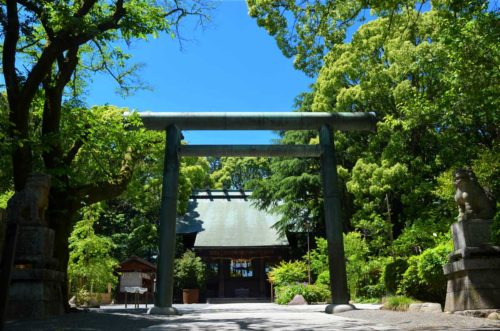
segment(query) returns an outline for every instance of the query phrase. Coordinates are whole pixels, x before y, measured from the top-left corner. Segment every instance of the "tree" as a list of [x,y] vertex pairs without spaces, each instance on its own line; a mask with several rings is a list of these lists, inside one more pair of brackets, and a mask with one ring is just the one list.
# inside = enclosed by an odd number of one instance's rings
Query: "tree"
[[416,6],[422,8],[426,1],[419,2],[411,1],[378,1],[346,0],[340,1],[328,0],[324,1],[316,0],[297,1],[293,0],[274,1],[262,0],[247,0],[249,15],[256,19],[258,25],[265,28],[271,36],[275,38],[278,46],[286,57],[294,57],[294,66],[311,76],[315,76],[322,66],[324,55],[330,50],[344,42],[348,28],[365,20],[370,10],[372,15],[383,17],[395,15],[406,9],[407,10]]
[[[8,103],[8,129],[6,137],[11,150],[13,184],[16,191],[23,189],[28,175],[35,170],[51,174],[53,179],[46,219],[55,231],[55,250],[61,272],[66,272],[68,260],[68,239],[76,212],[83,206],[115,197],[122,193],[130,179],[135,162],[140,159],[148,138],[128,139],[136,134],[123,132],[123,119],[105,115],[97,109],[86,111],[78,97],[82,91],[85,78],[96,70],[110,73],[125,90],[130,89],[126,79],[134,68],[126,65],[129,56],[112,44],[119,41],[131,42],[164,33],[178,34],[178,25],[184,17],[195,15],[202,23],[207,17],[208,3],[202,0],[173,1],[133,0],[100,1],[96,0],[57,1],[8,0],[0,4],[0,19],[3,29],[2,64]],[[101,124],[110,125],[109,131],[99,131]],[[103,115],[101,122],[95,121],[97,114]],[[82,176],[77,176],[84,167],[88,167]],[[100,140],[99,133],[106,140],[107,146]],[[102,154],[96,157],[95,153],[98,147]],[[63,284],[63,294],[68,287]]]
[[270,173],[269,164],[269,159],[261,157],[246,157],[242,158],[232,157],[222,157],[216,161],[218,161],[218,166],[219,168],[212,172],[211,177],[216,188],[247,189],[251,189],[253,186],[252,182],[256,180],[268,177]]
[[112,258],[110,254],[114,244],[109,238],[96,235],[93,227],[101,211],[101,207],[97,204],[93,206],[85,208],[82,213],[82,219],[76,223],[75,227],[69,239],[70,256],[68,268],[68,276],[71,282],[75,287],[77,292],[83,289],[90,292],[101,293],[105,292],[108,283],[113,284],[117,284],[117,276],[114,269],[119,266],[116,259]]
[[[441,232],[447,232],[456,212],[452,199],[451,173],[454,168],[470,165],[478,172],[480,181],[498,196],[498,175],[493,165],[498,158],[499,130],[497,125],[500,121],[498,90],[500,76],[497,68],[500,57],[498,43],[498,13],[488,11],[488,2],[477,1],[466,3],[433,2],[433,7],[423,12],[416,9],[400,7],[390,15],[385,15],[364,24],[354,33],[350,42],[324,45],[328,51],[313,89],[301,104],[301,111],[339,112],[344,111],[376,112],[379,119],[376,134],[338,132],[335,136],[339,176],[345,185],[342,196],[346,229],[356,229],[367,239],[371,255],[398,254],[414,255],[436,244]],[[262,190],[257,189],[262,206],[279,206],[283,216],[281,223],[294,225],[301,220],[298,206],[292,213],[294,201],[300,201],[303,210],[314,204],[301,200],[306,192],[316,192],[317,222],[321,221],[321,193],[318,179],[309,187],[298,185],[299,180],[318,175],[318,167],[305,167],[301,160],[277,161],[271,163],[272,174],[267,181],[259,184]],[[307,143],[315,138],[288,132],[282,140],[287,143]],[[257,2],[261,6],[280,6],[288,2]],[[336,10],[335,3],[326,1],[320,4]],[[285,13],[281,18],[273,17],[267,20],[287,19]],[[306,41],[299,35],[298,43]],[[309,15],[304,9],[302,15]],[[328,21],[328,14],[323,20]]]
[[[134,255],[141,257],[154,262],[158,254],[159,240],[158,234],[159,222],[158,214],[161,201],[161,187],[163,172],[163,166],[164,144],[159,144],[154,146],[148,155],[137,165],[132,178],[126,190],[121,196],[102,203],[103,211],[95,225],[96,233],[106,236],[112,239],[116,246],[112,255],[120,261]],[[193,189],[210,186],[208,163],[205,158],[182,158],[181,163],[178,207],[178,214],[183,216],[186,212],[188,200]]]

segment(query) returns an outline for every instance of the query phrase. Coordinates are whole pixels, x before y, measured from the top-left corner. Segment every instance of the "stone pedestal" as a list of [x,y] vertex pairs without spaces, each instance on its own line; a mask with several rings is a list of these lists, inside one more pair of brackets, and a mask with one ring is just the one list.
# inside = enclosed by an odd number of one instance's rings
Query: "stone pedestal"
[[56,261],[53,257],[54,235],[54,230],[43,226],[21,226],[18,238],[18,243],[15,254],[15,265],[25,265],[31,268],[51,268],[55,267]]
[[6,307],[6,319],[43,318],[52,315],[64,314],[64,303],[67,299],[62,297],[62,285],[65,279],[65,273],[57,271],[57,261],[54,257],[54,241],[55,233],[53,229],[48,228],[45,218],[45,211],[48,206],[50,186],[51,181],[49,176],[42,174],[31,174],[27,179],[25,186],[22,190],[16,192],[8,202],[7,211],[7,222],[17,230],[17,242],[13,242],[9,251],[9,271],[10,285],[5,292],[6,297],[8,292],[8,301]]
[[457,222],[451,226],[454,244],[454,250],[449,259],[450,263],[446,264],[443,269],[448,281],[445,307],[445,311],[452,312],[468,310],[500,309],[500,247],[490,244],[491,220],[480,220],[476,219]]
[[450,263],[444,266],[444,272],[448,279],[445,310],[451,312],[467,310],[496,309],[500,308],[500,257],[495,258],[468,258]]
[[38,318],[42,318],[53,315],[59,315],[64,314],[63,298],[61,285],[64,280],[65,273],[54,270],[56,265],[56,261],[53,257],[54,230],[44,226],[34,226],[24,225],[19,228],[18,242],[15,250],[14,261],[14,267],[11,276],[11,283],[9,291],[9,299],[6,314],[7,319]]
[[63,282],[65,276],[62,272],[46,269],[14,269],[12,275],[11,284],[9,292],[9,300],[6,315],[7,319],[41,318],[53,315],[59,315],[64,314],[64,309],[61,288],[61,282]]

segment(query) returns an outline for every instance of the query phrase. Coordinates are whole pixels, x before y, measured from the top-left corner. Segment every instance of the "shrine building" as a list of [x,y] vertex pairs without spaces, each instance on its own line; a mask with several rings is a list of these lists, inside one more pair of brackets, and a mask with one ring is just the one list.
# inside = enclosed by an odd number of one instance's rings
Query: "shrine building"
[[186,215],[177,219],[176,233],[181,235],[186,248],[192,248],[196,253],[206,263],[209,270],[206,292],[207,301],[213,298],[267,298],[271,296],[270,284],[267,279],[267,273],[272,266],[287,258],[289,247],[287,237],[280,237],[277,232],[272,226],[279,220],[278,216],[259,210],[251,199],[251,191],[235,190],[200,190],[194,192],[190,198]]

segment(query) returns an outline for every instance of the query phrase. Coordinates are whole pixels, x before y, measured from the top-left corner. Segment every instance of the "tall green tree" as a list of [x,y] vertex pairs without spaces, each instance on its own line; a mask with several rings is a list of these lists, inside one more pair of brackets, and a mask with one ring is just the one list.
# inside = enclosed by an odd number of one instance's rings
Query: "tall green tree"
[[[2,65],[8,103],[8,128],[6,136],[10,149],[13,184],[16,191],[22,190],[29,174],[34,171],[39,171],[52,175],[53,181],[46,217],[50,226],[56,230],[55,250],[61,271],[66,272],[68,260],[68,239],[76,212],[84,206],[115,197],[122,193],[130,180],[134,164],[141,158],[148,137],[129,139],[137,134],[123,132],[123,119],[103,114],[98,109],[83,111],[79,97],[86,79],[95,71],[110,73],[125,90],[132,87],[126,79],[135,67],[127,64],[128,55],[115,46],[120,40],[129,43],[157,36],[161,33],[176,35],[180,21],[187,16],[194,16],[203,21],[207,18],[209,3],[203,0],[177,0],[160,2],[152,0],[125,0],[103,1],[97,0],[59,1],[7,0],[0,3],[0,22],[2,26]],[[63,285],[63,294],[68,286]],[[105,126],[110,126],[105,130],[100,130]]]
[[[451,172],[455,167],[472,166],[478,174],[481,183],[489,188],[498,196],[498,178],[494,160],[498,159],[500,113],[498,109],[500,75],[497,69],[500,61],[499,46],[498,13],[489,11],[487,2],[451,3],[436,1],[425,11],[402,7],[388,15],[382,14],[378,18],[364,24],[355,32],[350,42],[324,45],[328,51],[308,102],[303,102],[301,110],[334,112],[347,111],[376,112],[379,119],[376,134],[354,133],[335,133],[339,164],[338,171],[344,184],[343,202],[347,227],[355,228],[367,238],[371,254],[416,254],[435,244],[440,232],[446,232],[456,213],[452,199]],[[304,188],[287,186],[293,191],[284,192],[278,189],[296,180],[300,171],[293,175],[285,164],[270,164],[274,171],[269,181],[275,189],[260,191],[264,203],[283,204],[283,225],[286,220],[296,223],[293,214],[288,216],[286,206],[304,195]],[[328,1],[320,4],[335,10],[335,5]],[[319,193],[316,198],[319,216],[321,204]],[[317,169],[311,168],[307,174],[317,176]],[[307,139],[296,137],[295,142],[307,143]],[[269,184],[261,183],[262,188],[269,188]],[[316,192],[320,192],[319,184],[315,184]],[[289,16],[283,14],[281,18],[286,20]]]

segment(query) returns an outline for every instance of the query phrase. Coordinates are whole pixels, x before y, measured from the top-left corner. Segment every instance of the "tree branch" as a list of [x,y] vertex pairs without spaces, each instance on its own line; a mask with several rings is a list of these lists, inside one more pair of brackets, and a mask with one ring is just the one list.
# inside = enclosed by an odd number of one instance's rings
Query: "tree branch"
[[49,40],[53,39],[54,35],[54,31],[47,20],[45,16],[45,13],[42,6],[40,6],[35,2],[27,0],[18,0],[17,2],[37,16],[46,32],[48,37],[49,37]]
[[76,140],[73,145],[72,147],[65,156],[63,161],[66,166],[70,166],[70,165],[78,153],[81,148],[84,144],[84,138],[79,138],[81,139]]
[[16,61],[16,50],[19,37],[19,20],[17,8],[17,4],[15,0],[7,0],[7,24],[3,48],[2,60],[5,82],[9,99],[14,96],[17,96],[19,92],[19,80],[16,71],[15,63]]
[[98,0],[87,0],[85,1],[84,1],[81,7],[76,13],[74,16],[74,17],[78,17],[77,18],[85,16],[91,9]]
[[73,47],[67,51],[67,53],[60,62],[58,60],[59,71],[56,77],[56,82],[55,87],[62,91],[66,85],[67,85],[71,78],[71,76],[76,68],[79,59],[78,56],[78,47]]

